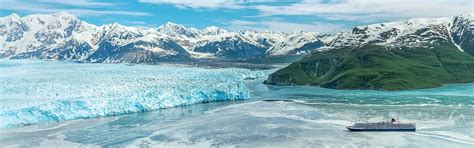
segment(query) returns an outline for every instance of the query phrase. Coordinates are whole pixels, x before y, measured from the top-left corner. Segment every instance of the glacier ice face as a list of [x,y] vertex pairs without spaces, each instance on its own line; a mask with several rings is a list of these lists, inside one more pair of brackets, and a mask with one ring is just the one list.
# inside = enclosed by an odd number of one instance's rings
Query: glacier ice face
[[54,122],[66,120],[116,115],[160,109],[206,102],[249,99],[249,92],[245,85],[245,79],[251,79],[263,77],[262,72],[234,68],[222,69],[207,69],[187,67],[179,67],[148,65],[139,65],[129,66],[121,64],[82,64],[48,61],[0,60],[0,112],[0,128],[6,128],[42,122]]

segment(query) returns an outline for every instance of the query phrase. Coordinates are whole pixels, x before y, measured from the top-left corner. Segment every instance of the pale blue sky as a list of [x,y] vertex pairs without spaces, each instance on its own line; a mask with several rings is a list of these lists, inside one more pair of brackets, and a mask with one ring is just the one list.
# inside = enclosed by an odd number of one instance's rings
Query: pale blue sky
[[473,13],[473,0],[106,0],[0,0],[0,17],[15,13],[21,16],[37,13],[52,13],[60,11],[65,11],[75,15],[81,19],[93,24],[100,25],[116,22],[131,26],[156,27],[167,22],[172,22],[198,28],[214,25],[231,30],[250,29],[256,30],[297,31],[309,31],[332,32],[356,25],[363,25],[373,23],[399,20],[417,17],[439,17]]

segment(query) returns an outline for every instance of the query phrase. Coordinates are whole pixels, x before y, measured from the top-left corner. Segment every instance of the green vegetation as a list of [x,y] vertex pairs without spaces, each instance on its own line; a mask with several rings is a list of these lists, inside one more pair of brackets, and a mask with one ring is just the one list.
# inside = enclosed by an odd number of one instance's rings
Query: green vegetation
[[345,89],[362,89],[395,90],[425,88],[435,87],[450,83],[455,83],[474,82],[474,57],[466,53],[459,51],[452,43],[442,42],[438,46],[430,48],[416,48],[404,47],[388,48],[383,46],[373,45],[368,45],[356,48],[344,48],[325,51],[317,52],[271,74],[265,82],[266,84],[281,85],[319,85],[326,88]]

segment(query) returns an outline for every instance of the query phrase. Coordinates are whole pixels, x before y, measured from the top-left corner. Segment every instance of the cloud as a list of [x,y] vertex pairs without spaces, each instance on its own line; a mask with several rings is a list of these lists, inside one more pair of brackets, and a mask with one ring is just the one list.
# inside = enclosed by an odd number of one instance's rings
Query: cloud
[[[143,12],[127,11],[122,11],[102,9],[102,10],[93,9],[89,9],[81,7],[85,5],[90,6],[109,6],[113,4],[105,3],[94,2],[86,0],[81,0],[72,2],[52,2],[52,0],[40,0],[36,3],[23,1],[0,0],[1,5],[0,6],[0,10],[4,10],[19,11],[30,13],[53,13],[63,11],[73,14],[77,16],[90,16],[113,15],[120,15],[143,16],[147,16],[152,14]],[[55,4],[69,4],[79,6],[76,8],[67,8],[61,7]]]
[[380,20],[384,20],[419,17],[430,17],[451,16],[469,13],[473,13],[474,6],[472,0],[385,0],[288,0],[284,1],[272,0],[208,0],[204,1],[194,0],[139,0],[139,2],[157,4],[172,4],[180,8],[207,9],[223,8],[236,9],[253,9],[258,11],[258,17],[265,17],[279,15],[311,15],[334,20],[343,20],[348,21],[359,20]]
[[185,7],[194,8],[236,8],[240,7],[233,1],[225,0],[208,0],[204,1],[192,0],[140,0],[138,1],[143,3],[162,4],[172,4],[177,6],[181,8],[187,8]]
[[[354,22],[357,24],[365,23],[363,24],[385,21],[391,21],[411,18],[424,17],[434,17],[453,16],[462,14],[473,13],[474,6],[472,0],[375,0],[283,0],[212,0],[200,1],[198,0],[140,0],[138,2],[156,4],[172,4],[179,8],[202,9],[215,9],[219,8],[230,9],[243,9],[238,11],[256,10],[256,14],[248,16],[241,16],[247,18],[256,18],[267,19],[284,16],[306,16],[310,19],[312,18],[322,22],[304,23],[298,26],[296,23],[290,22],[291,18],[281,21],[270,21],[269,25],[262,22],[255,22],[257,25],[247,21],[237,20],[233,20],[231,27],[257,29],[263,26],[270,28],[276,28],[280,30],[287,30],[278,26],[285,26],[295,28],[290,30],[295,30],[299,28],[305,28],[301,30],[311,30],[315,28],[321,28],[317,30],[333,30],[339,28],[344,25],[340,25],[329,23],[320,23],[323,22]],[[297,26],[298,28],[292,27]]]
[[151,15],[151,14],[143,12],[125,11],[121,11],[109,10],[111,11],[105,10],[97,10],[79,9],[60,9],[58,10],[53,10],[53,12],[64,11],[68,12],[77,16],[92,16],[111,15],[122,15],[141,16],[147,16]]
[[162,4],[172,4],[180,8],[191,8],[196,9],[205,8],[209,9],[222,8],[237,9],[250,8],[250,6],[248,5],[254,4],[258,4],[258,5],[266,3],[270,3],[279,2],[278,0],[201,0],[203,1],[197,0],[140,0],[138,1],[143,3]]
[[451,16],[469,13],[472,13],[472,0],[432,0],[428,1],[424,0],[394,0],[390,1],[386,0],[331,0],[327,1],[319,0],[306,0],[301,2],[283,6],[276,6],[264,5],[254,6],[254,8],[260,11],[260,16],[289,15],[315,15],[335,20],[348,20],[348,21],[365,19],[380,20],[386,20],[396,18],[430,17]]
[[240,30],[244,29],[249,30],[268,30],[275,31],[290,32],[307,31],[311,31],[325,33],[332,33],[346,28],[346,26],[338,24],[328,23],[315,22],[307,23],[297,23],[287,22],[276,20],[258,21],[258,22],[239,20],[231,20],[225,25],[229,25],[226,28],[230,30]]
[[59,4],[73,6],[110,6],[114,5],[112,3],[100,2],[96,2],[89,0],[35,0],[33,1],[45,3]]
[[123,23],[128,26],[132,26],[138,28],[147,30],[150,29],[156,30],[157,26],[158,27],[160,26],[157,24],[150,24],[146,22],[142,21],[124,21]]
[[308,24],[297,23],[283,22],[265,22],[263,24],[272,30],[277,30],[285,32],[304,31],[314,31],[324,33],[330,33],[344,29],[345,27],[341,25],[329,23],[325,23],[315,22]]
[[238,20],[231,20],[228,24],[239,26],[250,26],[257,25],[257,22],[250,21]]
[[138,25],[144,25],[147,23],[143,21],[131,21],[128,23]]

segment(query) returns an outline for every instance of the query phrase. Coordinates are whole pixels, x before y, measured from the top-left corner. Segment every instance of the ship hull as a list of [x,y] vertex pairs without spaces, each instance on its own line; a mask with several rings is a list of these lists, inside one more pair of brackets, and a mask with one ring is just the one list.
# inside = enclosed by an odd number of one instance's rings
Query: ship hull
[[415,124],[402,124],[384,123],[356,123],[355,125],[346,127],[349,131],[354,132],[414,132],[416,131],[416,127]]

